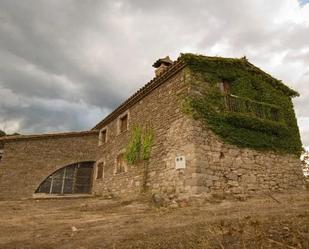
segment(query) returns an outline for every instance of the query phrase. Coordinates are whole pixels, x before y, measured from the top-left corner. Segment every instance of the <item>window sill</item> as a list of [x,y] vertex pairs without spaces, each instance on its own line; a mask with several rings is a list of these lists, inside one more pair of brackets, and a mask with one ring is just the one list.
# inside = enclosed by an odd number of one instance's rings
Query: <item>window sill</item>
[[36,193],[32,195],[33,200],[34,199],[65,199],[82,198],[90,198],[95,196],[92,194],[50,194]]

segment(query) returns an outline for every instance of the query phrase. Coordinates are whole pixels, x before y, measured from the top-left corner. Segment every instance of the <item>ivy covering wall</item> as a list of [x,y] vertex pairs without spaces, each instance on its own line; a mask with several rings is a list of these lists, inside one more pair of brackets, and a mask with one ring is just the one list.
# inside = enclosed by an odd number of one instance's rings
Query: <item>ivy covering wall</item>
[[149,168],[149,161],[150,159],[154,136],[154,131],[152,128],[146,127],[144,129],[138,125],[134,125],[131,134],[129,142],[126,148],[125,157],[126,161],[131,165],[138,164],[139,162],[143,162],[144,171],[143,174],[142,192],[145,192],[149,189],[147,184],[149,176],[148,174]]
[[[189,54],[182,54],[181,57],[185,61],[188,66],[190,75],[189,82],[191,90],[191,95],[186,99],[184,107],[185,112],[192,114],[194,118],[202,120],[206,126],[222,138],[225,142],[236,145],[240,147],[247,147],[259,150],[269,150],[300,155],[302,148],[299,132],[291,98],[299,95],[298,93],[288,87],[278,80],[274,78],[248,62],[246,58],[237,59],[231,58],[211,57]],[[262,118],[249,111],[231,111],[227,109],[224,101],[224,93],[221,92],[217,84],[223,81],[230,83],[230,94],[237,96],[237,101],[247,106],[252,103],[266,110],[272,108],[278,108],[279,114],[278,120],[271,120],[266,118]]]
[[154,137],[154,131],[152,128],[148,128],[142,129],[140,126],[136,125],[133,128],[131,133],[129,142],[126,148],[125,154],[125,158],[128,163],[132,165],[142,161],[146,162],[149,161]]

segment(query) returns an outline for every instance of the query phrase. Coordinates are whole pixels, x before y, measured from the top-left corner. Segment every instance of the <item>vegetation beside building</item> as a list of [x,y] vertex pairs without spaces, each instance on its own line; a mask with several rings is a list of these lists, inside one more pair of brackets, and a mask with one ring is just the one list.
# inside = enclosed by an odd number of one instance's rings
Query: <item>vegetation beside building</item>
[[4,131],[0,130],[0,137],[5,136],[6,136],[6,133]]

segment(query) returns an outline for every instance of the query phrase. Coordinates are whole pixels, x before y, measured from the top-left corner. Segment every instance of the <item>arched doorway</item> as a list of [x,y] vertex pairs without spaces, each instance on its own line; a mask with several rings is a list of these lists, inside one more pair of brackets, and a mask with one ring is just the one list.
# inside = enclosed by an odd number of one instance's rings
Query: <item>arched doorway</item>
[[64,167],[56,171],[45,179],[40,185],[34,193],[55,194],[87,194],[91,193],[92,182],[94,162],[78,162],[80,163],[75,163]]

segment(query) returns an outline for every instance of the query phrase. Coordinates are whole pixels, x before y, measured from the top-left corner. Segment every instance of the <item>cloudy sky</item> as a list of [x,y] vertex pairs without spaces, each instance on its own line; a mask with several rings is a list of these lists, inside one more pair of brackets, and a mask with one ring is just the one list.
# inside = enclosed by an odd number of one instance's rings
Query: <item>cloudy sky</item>
[[51,1],[35,0],[0,0],[0,128],[9,133],[18,132],[25,134],[57,131],[82,130],[91,128],[123,100],[151,79],[154,74],[151,65],[158,58],[169,54],[175,60],[181,52],[189,52],[230,57],[241,57],[246,55],[248,60],[273,75],[301,93],[301,97],[295,99],[294,102],[304,145],[309,147],[309,59],[309,4],[309,0],[193,0],[152,1],[140,0],[55,0]]

